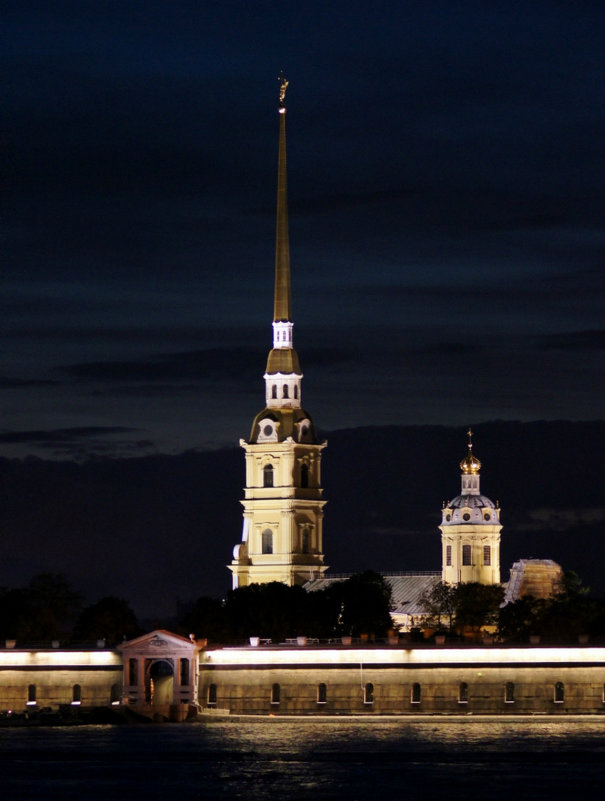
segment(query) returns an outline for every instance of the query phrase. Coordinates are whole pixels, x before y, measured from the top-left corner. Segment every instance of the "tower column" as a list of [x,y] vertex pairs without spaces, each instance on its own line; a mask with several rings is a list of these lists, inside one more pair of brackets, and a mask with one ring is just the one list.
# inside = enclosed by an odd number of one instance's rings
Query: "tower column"
[[[293,346],[287,192],[285,98],[288,82],[281,76],[280,85],[276,239],[272,334],[272,344],[265,370],[265,407],[254,418],[249,439],[239,441],[246,453],[246,484],[242,503],[244,520],[242,540],[234,549],[234,557],[229,567],[233,575],[233,588],[257,582],[281,581],[289,585],[305,583],[311,576],[317,577],[327,569],[323,562],[322,543],[323,491],[320,484],[321,453],[326,444],[319,442],[311,417],[302,407],[302,376],[298,355]],[[314,532],[315,547],[309,547],[309,540],[300,533],[306,530]]]

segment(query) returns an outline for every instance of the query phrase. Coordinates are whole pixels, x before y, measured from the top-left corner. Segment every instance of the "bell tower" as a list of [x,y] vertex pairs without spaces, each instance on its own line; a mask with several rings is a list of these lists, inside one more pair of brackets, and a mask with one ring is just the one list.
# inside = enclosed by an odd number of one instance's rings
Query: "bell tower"
[[244,492],[242,540],[234,547],[232,563],[228,566],[233,575],[233,588],[259,583],[279,581],[289,585],[302,584],[313,578],[319,578],[326,569],[322,550],[323,492],[321,485],[321,453],[327,443],[318,441],[314,425],[309,415],[302,407],[302,376],[298,355],[293,346],[293,326],[291,310],[291,291],[287,196],[285,98],[288,81],[280,75],[278,178],[273,333],[273,346],[269,353],[265,373],[265,408],[254,417],[249,440],[239,440],[246,458],[246,484]]
[[443,504],[440,530],[442,534],[442,580],[450,584],[465,582],[478,582],[484,584],[500,584],[500,508],[488,498],[480,493],[480,477],[481,461],[473,454],[472,431],[469,427],[468,433],[468,451],[466,457],[460,462],[461,474],[461,494],[450,501]]

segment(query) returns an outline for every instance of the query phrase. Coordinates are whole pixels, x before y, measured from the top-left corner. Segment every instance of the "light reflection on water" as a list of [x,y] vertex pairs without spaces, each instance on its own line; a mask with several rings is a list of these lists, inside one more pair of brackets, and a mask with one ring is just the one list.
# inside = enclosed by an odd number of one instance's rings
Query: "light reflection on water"
[[0,730],[0,767],[4,799],[80,801],[157,799],[182,793],[189,799],[247,799],[251,801],[295,801],[308,798],[352,801],[429,798],[438,793],[447,793],[449,799],[488,798],[516,801],[565,798],[593,790],[605,777],[605,718],[457,718],[391,719],[235,718],[199,724]]

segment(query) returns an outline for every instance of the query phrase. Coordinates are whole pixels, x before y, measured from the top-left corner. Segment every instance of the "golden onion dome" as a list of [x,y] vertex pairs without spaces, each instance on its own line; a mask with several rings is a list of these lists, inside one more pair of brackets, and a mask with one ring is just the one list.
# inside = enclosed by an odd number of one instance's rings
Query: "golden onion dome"
[[481,461],[472,453],[472,431],[469,427],[467,434],[469,438],[468,447],[468,452],[465,458],[460,463],[460,467],[464,475],[465,474],[478,474],[481,468]]

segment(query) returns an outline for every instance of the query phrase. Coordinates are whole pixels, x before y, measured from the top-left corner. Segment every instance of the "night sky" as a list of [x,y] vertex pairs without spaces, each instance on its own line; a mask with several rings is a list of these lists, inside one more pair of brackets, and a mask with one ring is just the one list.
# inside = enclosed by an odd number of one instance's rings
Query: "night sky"
[[602,2],[304,2],[241,2],[8,0],[3,14],[1,147],[3,180],[0,383],[1,454],[64,458],[171,453],[238,443],[264,402],[262,375],[271,337],[279,70],[288,75],[288,155],[295,345],[302,359],[304,403],[322,430],[376,424],[473,425],[487,420],[594,419],[603,417],[605,109],[604,7]]

